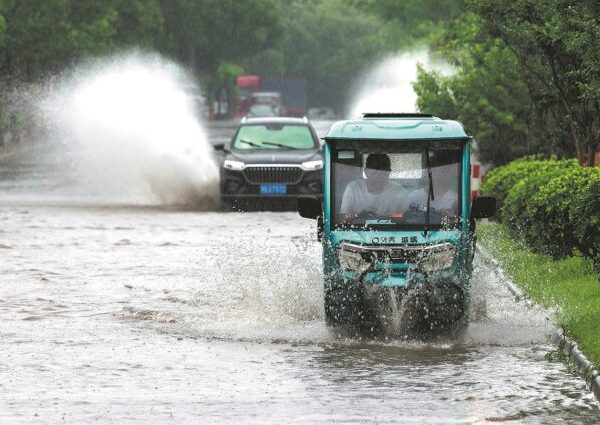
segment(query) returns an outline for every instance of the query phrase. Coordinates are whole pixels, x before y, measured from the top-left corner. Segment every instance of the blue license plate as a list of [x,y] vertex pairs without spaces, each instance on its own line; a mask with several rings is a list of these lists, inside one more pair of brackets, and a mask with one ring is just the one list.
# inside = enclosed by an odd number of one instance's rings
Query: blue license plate
[[279,195],[286,194],[287,192],[287,185],[283,184],[261,184],[260,187],[260,194],[263,195]]

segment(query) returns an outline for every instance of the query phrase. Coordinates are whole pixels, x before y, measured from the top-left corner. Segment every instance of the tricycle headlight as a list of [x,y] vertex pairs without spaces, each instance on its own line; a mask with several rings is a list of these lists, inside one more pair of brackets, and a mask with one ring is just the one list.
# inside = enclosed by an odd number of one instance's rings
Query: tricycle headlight
[[448,268],[452,266],[454,260],[455,252],[454,247],[446,243],[443,249],[434,250],[430,252],[423,256],[418,265],[420,270],[427,273],[442,270]]
[[319,170],[323,168],[323,161],[321,160],[315,160],[311,161],[308,161],[301,164],[303,170],[308,171],[310,171]]
[[365,260],[360,253],[355,252],[347,250],[342,247],[338,249],[338,255],[340,267],[344,270],[361,273],[368,269],[371,265],[370,262]]
[[223,167],[227,169],[232,170],[239,171],[244,169],[245,165],[244,163],[240,161],[230,160],[225,160],[223,163]]

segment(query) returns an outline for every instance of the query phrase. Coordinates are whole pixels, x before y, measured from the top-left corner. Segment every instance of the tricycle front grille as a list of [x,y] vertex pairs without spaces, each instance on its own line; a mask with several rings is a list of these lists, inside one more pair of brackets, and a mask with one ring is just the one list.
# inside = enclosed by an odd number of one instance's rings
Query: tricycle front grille
[[249,166],[244,169],[244,174],[248,182],[253,184],[272,183],[276,183],[295,184],[299,182],[302,177],[303,170],[299,167],[283,167]]
[[353,244],[345,242],[339,245],[339,249],[345,249],[359,254],[364,258],[380,261],[387,261],[407,263],[413,264],[433,253],[440,252],[444,252],[448,250],[454,250],[453,245],[447,242],[431,245],[408,245],[404,246],[392,245],[387,246],[383,245],[375,246]]

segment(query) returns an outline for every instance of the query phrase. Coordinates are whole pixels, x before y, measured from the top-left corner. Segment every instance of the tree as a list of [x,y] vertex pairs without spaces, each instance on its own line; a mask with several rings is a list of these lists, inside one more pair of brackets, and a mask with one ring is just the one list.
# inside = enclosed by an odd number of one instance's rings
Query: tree
[[162,21],[156,0],[109,0],[101,2],[90,0],[0,0],[0,15],[4,17],[5,27],[4,36],[0,44],[0,77],[23,81],[33,81],[46,75],[60,70],[73,61],[84,56],[104,54],[124,45],[152,45],[148,38],[160,34],[162,30]]
[[389,50],[383,43],[382,34],[383,22],[378,18],[349,5],[345,0],[280,0],[279,5],[285,30],[276,45],[244,61],[244,66],[248,72],[270,76],[305,77],[308,82],[308,104],[330,106],[340,111],[343,110],[349,98],[351,88],[361,74]]
[[166,32],[160,47],[163,52],[188,66],[202,80],[211,100],[218,98],[218,93],[223,90],[231,94],[234,77],[232,70],[242,73],[242,69],[238,64],[250,57],[274,45],[281,32],[279,8],[268,0],[161,0],[160,5],[165,21]]
[[469,7],[483,19],[483,27],[490,36],[502,40],[517,59],[531,83],[530,88],[533,97],[544,101],[554,118],[563,124],[568,131],[570,141],[581,164],[593,164],[594,154],[600,147],[600,42],[600,3],[592,0],[583,1],[567,0],[470,0]]
[[464,0],[348,0],[348,2],[363,10],[367,11],[381,17],[386,24],[383,31],[387,45],[393,49],[408,48],[427,42],[444,31],[445,25],[463,15],[465,9]]
[[267,0],[249,0],[241,2],[233,0],[161,0],[161,7],[166,25],[166,36],[162,44],[162,50],[188,65],[197,72],[215,72],[222,62],[237,62],[272,46],[281,32],[278,7]]
[[511,51],[499,40],[491,39],[481,33],[481,20],[475,15],[467,14],[449,26],[443,37],[434,44],[436,52],[454,65],[458,71],[450,76],[443,76],[433,72],[428,74],[423,68],[419,70],[418,79],[414,87],[417,93],[419,109],[442,117],[460,120],[476,138],[480,159],[486,162],[502,164],[521,156],[542,151],[552,154],[564,153],[556,139],[550,138],[550,133],[555,132],[557,128],[541,126],[536,118],[536,109],[521,68]]

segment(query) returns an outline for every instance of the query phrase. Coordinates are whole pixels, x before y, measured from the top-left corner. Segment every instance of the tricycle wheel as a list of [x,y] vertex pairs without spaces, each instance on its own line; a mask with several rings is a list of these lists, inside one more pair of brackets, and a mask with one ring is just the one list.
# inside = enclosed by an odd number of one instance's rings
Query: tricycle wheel
[[326,289],[324,295],[325,318],[328,326],[350,325],[355,326],[368,326],[371,322],[372,316],[365,302],[361,287],[357,284],[350,283],[346,286]]
[[404,329],[411,333],[419,335],[454,332],[467,323],[468,299],[464,289],[453,285],[440,288],[436,288],[425,286],[418,286],[408,291],[402,301],[401,310],[401,322]]

